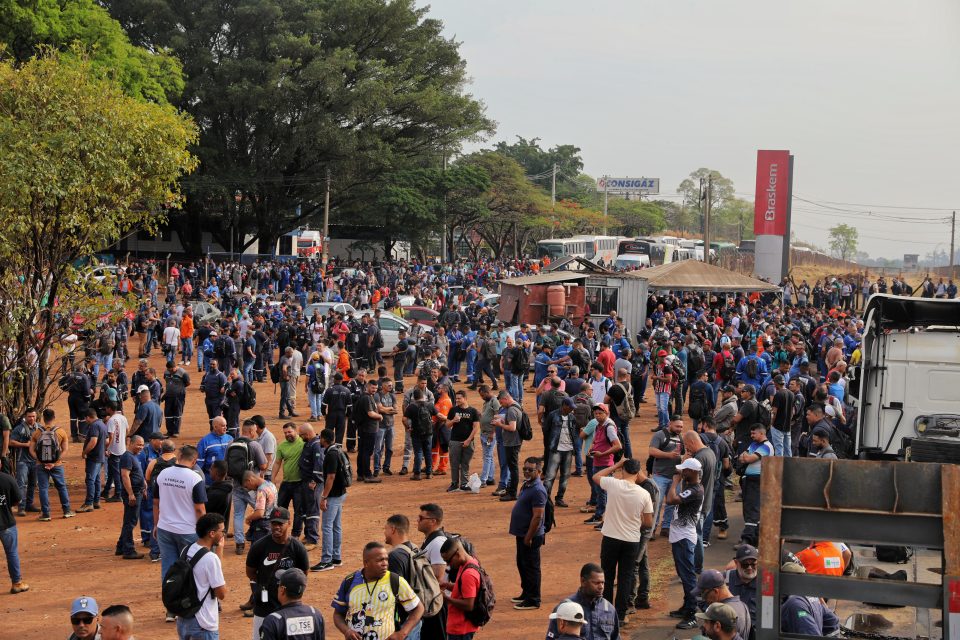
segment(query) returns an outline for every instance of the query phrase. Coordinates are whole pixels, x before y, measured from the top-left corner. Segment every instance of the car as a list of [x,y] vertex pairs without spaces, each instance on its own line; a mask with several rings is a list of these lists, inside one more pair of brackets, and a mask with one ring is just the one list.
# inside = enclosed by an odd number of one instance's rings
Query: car
[[216,325],[221,316],[221,311],[210,303],[205,301],[191,302],[191,307],[193,311],[195,326],[201,326],[204,322],[208,322],[212,325]]
[[352,314],[357,315],[357,310],[351,304],[342,302],[315,302],[307,305],[304,311],[304,317],[308,319],[313,317],[315,311],[319,311],[322,316],[326,316],[331,309],[340,314],[347,315]]
[[[520,328],[518,325],[509,327],[504,330],[506,337],[511,338],[515,338],[515,335],[519,332]],[[574,338],[574,336],[568,332],[558,329],[558,334],[565,338],[567,337]],[[550,325],[540,325],[539,330],[545,333],[548,333],[550,329]],[[530,371],[534,371],[535,364],[534,360],[531,356],[530,361]]]
[[[399,341],[399,329],[409,331],[410,323],[406,320],[388,311],[381,311],[378,325],[380,329],[384,344],[381,349],[381,353],[390,353]],[[373,314],[371,310],[363,310],[360,316],[368,316]]]
[[403,306],[404,315],[404,319],[408,320],[416,319],[422,325],[430,327],[435,327],[439,318],[440,313],[427,307],[419,306]]
[[500,294],[489,293],[483,295],[481,299],[482,303],[482,306],[489,307],[497,307],[500,302]]
[[[415,296],[407,295],[402,295],[397,298],[400,307],[404,307],[416,305],[415,304],[416,299]],[[378,308],[382,309],[386,309],[387,297],[378,303]]]

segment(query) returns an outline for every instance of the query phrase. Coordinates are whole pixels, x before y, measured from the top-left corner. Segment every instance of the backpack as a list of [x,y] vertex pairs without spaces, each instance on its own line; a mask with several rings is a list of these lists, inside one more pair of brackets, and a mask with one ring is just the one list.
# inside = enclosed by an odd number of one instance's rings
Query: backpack
[[273,384],[278,384],[281,380],[281,369],[279,363],[275,363],[270,367],[269,371],[270,379]]
[[744,372],[746,376],[752,379],[756,379],[758,377],[759,369],[759,362],[758,358],[754,357],[748,357],[744,368]]
[[575,405],[573,413],[574,418],[574,422],[578,429],[583,429],[592,417],[592,399],[588,397],[589,398],[584,399],[579,395],[575,397]]
[[341,445],[334,444],[328,449],[328,453],[335,452],[338,458],[339,464],[339,469],[338,473],[341,477],[344,488],[352,486],[353,475],[352,468],[349,458],[343,449]]
[[672,387],[675,388],[683,383],[686,378],[686,374],[682,363],[679,358],[674,358],[671,364],[671,368],[674,375]]
[[214,344],[214,355],[219,358],[223,358],[228,356],[228,353],[226,345],[226,337],[219,337]]
[[423,617],[432,617],[438,614],[444,605],[443,596],[439,582],[429,561],[425,550],[412,549],[405,544],[399,546],[408,553],[410,560],[410,577],[406,579],[424,606]]
[[246,381],[244,381],[242,390],[239,396],[239,406],[241,410],[249,410],[255,407],[257,399],[255,389]]
[[723,466],[721,458],[720,437],[719,435],[712,439],[707,439],[705,433],[701,433],[700,436],[701,441],[711,449],[715,455],[717,463],[714,477],[719,479]]
[[514,348],[512,363],[512,372],[517,375],[520,375],[528,371],[529,367],[529,357],[525,348],[518,348]]
[[492,361],[496,359],[496,345],[492,339],[486,339],[484,342],[481,353],[482,353],[485,359]]
[[319,366],[314,365],[313,373],[309,380],[310,391],[315,394],[322,394],[325,390],[325,377],[323,374],[323,369]]
[[705,417],[707,409],[707,400],[702,390],[696,387],[691,387],[688,410],[688,414],[692,419],[699,420]]
[[633,403],[632,388],[630,384],[617,383],[624,391],[624,398],[622,402],[616,405],[617,414],[622,419],[628,421],[635,417],[636,413],[635,403]]
[[99,353],[103,355],[108,355],[113,352],[115,345],[115,337],[113,331],[112,331],[102,333],[99,339]]
[[245,438],[239,438],[229,444],[224,455],[224,459],[227,465],[227,475],[238,482],[242,482],[242,479],[245,472],[254,468],[254,462],[252,454],[248,445],[249,440]]
[[374,347],[381,350],[384,346],[384,342],[382,332],[381,330],[377,329],[374,339]]
[[544,510],[544,532],[548,533],[556,526],[555,513],[555,506],[553,501],[548,497]]
[[209,551],[205,548],[199,549],[190,560],[186,560],[189,546],[181,552],[178,558],[168,570],[164,578],[162,588],[162,601],[167,611],[181,617],[188,618],[194,617],[201,607],[209,592],[200,597],[197,591],[197,587],[193,571],[196,565]]
[[516,428],[518,434],[522,441],[530,441],[533,437],[533,432],[529,417],[526,413],[521,410],[521,415]]
[[892,563],[903,564],[907,562],[913,554],[912,550],[903,546],[877,546],[875,550],[876,559],[882,562],[888,562]]
[[731,353],[729,352],[722,355],[723,361],[721,370],[722,378],[728,381],[732,381],[736,373],[736,364]]
[[763,402],[757,402],[757,407],[756,418],[757,422],[765,425],[769,428],[772,424],[770,407],[768,401]]
[[478,571],[480,575],[480,583],[474,603],[474,607],[471,611],[465,612],[466,619],[476,626],[485,626],[490,620],[495,606],[496,600],[493,585],[489,576],[481,566],[472,562],[465,565],[464,571],[468,568],[472,568]]
[[37,458],[40,463],[49,464],[58,462],[61,458],[62,452],[56,433],[60,428],[56,427],[49,430],[44,430],[40,433],[36,446]]
[[693,344],[688,350],[688,371],[696,375],[705,367],[705,358],[703,350],[699,345]]
[[433,424],[432,417],[429,407],[426,402],[420,402],[418,405],[418,409],[415,420],[413,421],[412,430],[419,435],[423,436],[432,433]]

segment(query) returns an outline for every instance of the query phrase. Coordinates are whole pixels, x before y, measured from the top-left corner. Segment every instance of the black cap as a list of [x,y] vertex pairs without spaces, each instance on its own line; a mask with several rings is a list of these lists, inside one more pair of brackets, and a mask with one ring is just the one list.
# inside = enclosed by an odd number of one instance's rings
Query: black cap
[[279,586],[284,587],[289,595],[294,596],[299,596],[304,592],[307,586],[307,577],[301,569],[297,568],[291,568],[286,570],[281,571],[276,574]]
[[276,522],[280,522],[285,523],[290,521],[290,513],[286,508],[282,507],[275,507],[269,514],[269,521],[272,523]]

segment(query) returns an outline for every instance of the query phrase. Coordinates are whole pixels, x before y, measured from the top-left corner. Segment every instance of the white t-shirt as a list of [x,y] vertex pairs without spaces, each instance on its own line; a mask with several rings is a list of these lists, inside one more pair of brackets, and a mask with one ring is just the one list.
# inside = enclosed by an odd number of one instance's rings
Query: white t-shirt
[[126,438],[128,431],[128,422],[125,416],[120,413],[115,413],[112,417],[108,418],[106,425],[108,430],[111,435],[111,442],[108,448],[108,454],[116,456],[121,456],[126,450]]
[[447,565],[443,558],[440,550],[447,538],[443,535],[439,535],[432,540],[425,548],[427,560],[432,565]]
[[573,416],[570,414],[566,416],[562,416],[561,421],[561,427],[559,439],[557,447],[557,452],[566,452],[574,450],[573,442],[570,436],[568,425]]
[[277,442],[276,437],[266,428],[261,435],[257,437],[256,442],[259,443],[265,456],[276,455]]
[[163,332],[163,343],[177,348],[180,338],[180,330],[175,326],[172,325],[165,328]]
[[[198,597],[203,598],[201,607],[196,614],[196,620],[201,627],[208,631],[219,631],[219,614],[216,597],[209,591],[226,585],[222,570],[221,560],[210,550],[200,559],[194,568],[193,573],[197,589]],[[197,543],[192,543],[187,552],[187,558],[191,560],[202,547]]]
[[605,476],[600,479],[601,488],[606,491],[607,497],[603,525],[601,531],[604,536],[628,542],[639,542],[642,534],[642,514],[653,514],[653,502],[648,492],[640,486],[632,482],[610,476]]
[[195,533],[197,519],[194,505],[206,503],[206,495],[203,477],[191,469],[176,465],[163,470],[157,477],[157,494],[160,504],[160,517],[157,527],[172,533],[188,535]]

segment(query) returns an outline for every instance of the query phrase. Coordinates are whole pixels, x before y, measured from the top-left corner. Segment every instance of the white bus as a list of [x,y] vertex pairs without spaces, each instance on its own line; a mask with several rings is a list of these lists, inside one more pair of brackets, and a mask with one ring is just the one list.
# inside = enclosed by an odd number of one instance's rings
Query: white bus
[[564,256],[585,258],[599,264],[611,265],[618,255],[618,244],[622,237],[612,236],[579,235],[568,238],[557,238],[538,241],[538,258],[549,257],[554,260]]

